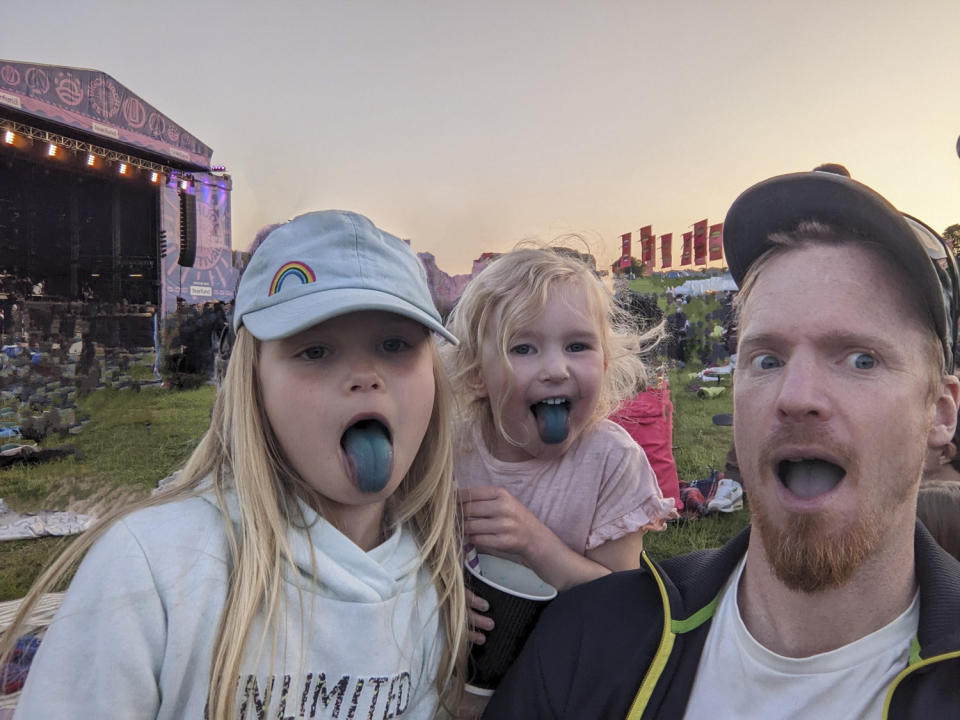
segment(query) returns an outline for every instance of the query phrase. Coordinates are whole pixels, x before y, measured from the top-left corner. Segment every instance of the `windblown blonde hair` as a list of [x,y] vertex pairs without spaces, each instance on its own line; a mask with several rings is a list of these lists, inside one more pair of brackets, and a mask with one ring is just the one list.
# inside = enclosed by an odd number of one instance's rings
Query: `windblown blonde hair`
[[488,397],[480,397],[477,392],[482,378],[482,346],[493,337],[503,368],[510,370],[509,349],[515,336],[544,311],[555,287],[575,283],[583,288],[598,329],[606,367],[597,403],[591,418],[592,423],[605,418],[623,401],[648,384],[649,374],[644,358],[664,336],[663,322],[641,332],[627,311],[620,305],[587,264],[563,248],[518,248],[497,258],[468,283],[446,325],[461,343],[457,346],[443,345],[441,351],[457,395],[459,409],[466,423],[492,423],[497,432],[514,445],[518,443],[506,433],[502,420],[502,407],[494,407]]
[[[41,575],[24,600],[0,647],[0,661],[8,656],[31,608],[118,518],[136,510],[198,494],[209,477],[221,508],[232,563],[226,601],[222,611],[212,653],[207,716],[213,720],[233,718],[242,659],[250,641],[250,632],[255,616],[262,611],[274,651],[284,631],[281,622],[284,567],[295,568],[285,531],[291,524],[303,526],[305,521],[293,497],[299,496],[320,513],[324,512],[323,498],[297,475],[281,450],[266,415],[256,379],[260,344],[243,326],[238,333],[224,381],[214,405],[210,426],[184,467],[180,481],[170,491],[107,515],[83,535]],[[434,349],[435,400],[429,426],[406,477],[388,503],[386,518],[394,527],[407,523],[415,538],[438,595],[440,619],[446,642],[435,684],[444,707],[451,708],[459,701],[466,669],[466,603],[462,580],[460,540],[452,475],[452,454],[449,410],[452,392]],[[235,531],[226,508],[225,491],[235,487],[240,509],[239,529]]]

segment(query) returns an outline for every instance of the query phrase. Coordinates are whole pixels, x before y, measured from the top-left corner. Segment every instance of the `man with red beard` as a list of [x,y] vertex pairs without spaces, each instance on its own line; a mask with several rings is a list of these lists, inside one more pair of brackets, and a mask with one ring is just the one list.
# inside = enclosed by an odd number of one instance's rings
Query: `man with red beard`
[[896,210],[872,189],[846,177],[818,171],[777,176],[749,188],[733,204],[724,223],[724,245],[730,270],[738,284],[739,350],[734,390],[736,450],[754,524],[723,547],[656,563],[644,555],[641,570],[615,574],[566,592],[549,607],[522,654],[488,706],[485,718],[927,718],[960,716],[960,563],[939,548],[915,517],[918,487],[927,450],[945,445],[954,434],[960,383],[953,377],[959,290],[956,262],[933,230]]

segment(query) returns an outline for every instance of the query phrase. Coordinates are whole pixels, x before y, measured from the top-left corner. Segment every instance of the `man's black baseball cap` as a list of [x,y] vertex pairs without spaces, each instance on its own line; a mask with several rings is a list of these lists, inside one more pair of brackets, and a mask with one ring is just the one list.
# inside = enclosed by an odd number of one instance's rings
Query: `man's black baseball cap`
[[756,184],[742,193],[730,207],[723,226],[723,245],[730,272],[739,287],[751,264],[771,246],[770,234],[795,231],[801,222],[816,221],[858,237],[871,240],[886,246],[908,276],[913,279],[943,347],[947,373],[953,371],[956,346],[957,315],[960,308],[960,277],[954,255],[938,233],[920,221],[897,210],[884,198],[866,185],[844,176],[826,172],[816,171],[779,175]]

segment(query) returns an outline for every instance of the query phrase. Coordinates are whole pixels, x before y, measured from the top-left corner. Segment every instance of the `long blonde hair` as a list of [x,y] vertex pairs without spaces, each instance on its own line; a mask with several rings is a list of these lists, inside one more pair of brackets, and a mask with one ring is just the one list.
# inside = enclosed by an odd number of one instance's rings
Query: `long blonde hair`
[[585,262],[558,248],[520,248],[500,256],[470,281],[451,314],[447,326],[460,341],[459,346],[444,345],[441,351],[457,393],[458,406],[467,423],[491,423],[502,436],[513,443],[502,423],[502,410],[476,392],[482,376],[481,353],[487,334],[492,331],[501,363],[506,370],[510,368],[509,349],[513,336],[545,310],[552,289],[559,284],[578,283],[583,289],[600,332],[601,344],[606,367],[597,404],[592,416],[594,422],[606,417],[625,399],[647,384],[649,377],[644,358],[664,336],[663,323],[641,332],[627,311],[621,307]]
[[[228,590],[213,647],[208,695],[208,717],[214,720],[233,718],[238,678],[254,618],[262,611],[266,627],[272,629],[273,648],[282,633],[282,586],[285,567],[295,567],[286,536],[287,527],[305,521],[293,497],[299,496],[322,514],[323,499],[298,476],[283,454],[268,421],[256,379],[260,343],[244,327],[240,327],[222,387],[215,402],[209,428],[186,463],[176,488],[127,508],[117,508],[75,541],[40,577],[32,587],[0,645],[0,661],[7,658],[33,606],[118,518],[139,509],[198,494],[209,477],[222,512],[231,561]],[[438,596],[440,619],[446,641],[435,686],[445,707],[452,708],[459,699],[466,670],[466,602],[463,588],[460,544],[452,470],[452,455],[449,410],[452,391],[434,350],[435,401],[428,428],[406,477],[389,501],[387,517],[397,526],[406,522],[414,536]],[[239,530],[235,531],[226,507],[225,490],[236,490],[240,512]]]

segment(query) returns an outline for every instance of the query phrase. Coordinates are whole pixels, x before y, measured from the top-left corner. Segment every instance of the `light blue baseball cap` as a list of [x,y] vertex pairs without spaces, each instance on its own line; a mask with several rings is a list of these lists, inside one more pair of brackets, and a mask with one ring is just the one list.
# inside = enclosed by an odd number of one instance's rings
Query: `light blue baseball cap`
[[236,295],[233,325],[236,332],[242,324],[254,337],[264,341],[282,339],[336,316],[364,310],[377,310],[395,313],[415,320],[454,344],[459,342],[444,326],[430,294],[425,271],[418,257],[404,241],[379,229],[367,217],[347,211],[327,210],[303,214],[273,229],[256,249],[241,278]]

